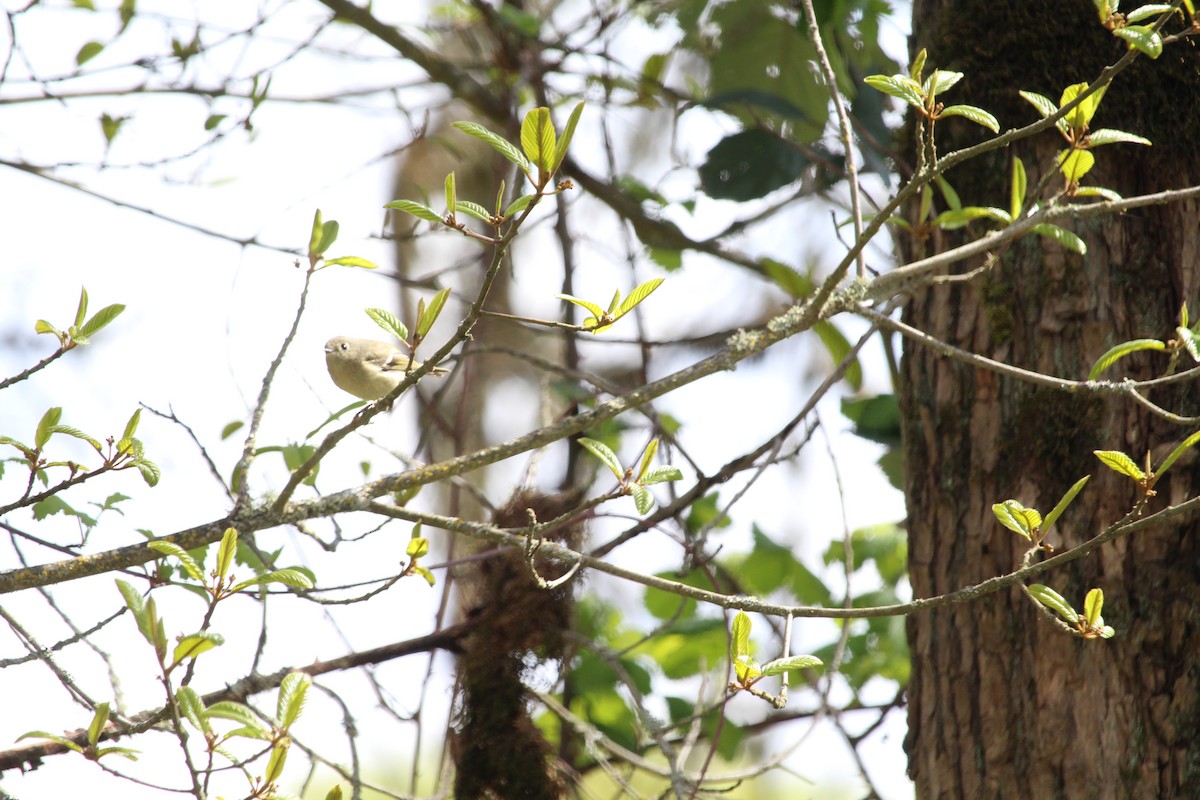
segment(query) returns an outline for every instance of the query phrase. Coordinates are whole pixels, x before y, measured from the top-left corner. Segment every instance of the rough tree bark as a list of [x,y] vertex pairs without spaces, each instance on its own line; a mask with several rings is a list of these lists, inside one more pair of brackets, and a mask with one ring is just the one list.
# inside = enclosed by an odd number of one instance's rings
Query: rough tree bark
[[[909,619],[913,668],[909,698],[909,767],[919,798],[1147,798],[1200,796],[1200,538],[1194,522],[1126,538],[1043,578],[1079,609],[1088,587],[1104,588],[1106,620],[1118,634],[1108,642],[1074,639],[1044,622],[1017,589]],[[1092,479],[1050,538],[1058,549],[1079,544],[1128,512],[1136,499],[1129,482],[1098,464],[1092,449],[1119,449],[1136,456],[1191,433],[1155,419],[1129,401],[1043,390],[968,367],[906,342],[900,392],[904,423],[912,586],[917,597],[940,594],[1016,568],[1025,542],[997,524],[989,507],[1010,497],[1047,512],[1075,480],[1090,472]],[[911,297],[905,321],[953,344],[1013,365],[1070,378],[1084,378],[1092,361],[1119,340],[1170,337],[1182,301],[1200,309],[1200,212],[1196,202],[1072,224],[1090,247],[1083,258],[1031,236],[1002,254],[997,268],[968,282],[944,284]],[[1065,85],[1091,80],[1125,48],[1100,28],[1090,0],[1049,3],[983,0],[915,0],[913,51],[927,46],[930,65],[967,73],[947,102],[976,104],[995,112],[1005,130],[1038,118],[1016,92],[1026,88],[1057,100]],[[1153,148],[1117,144],[1097,150],[1097,169],[1084,180],[1129,195],[1200,183],[1193,133],[1200,129],[1200,61],[1195,47],[1184,42],[1120,75],[1101,104],[1094,126],[1126,129],[1151,138]],[[1034,187],[1062,142],[1051,132],[955,170],[948,177],[967,204],[1006,206],[1010,158],[1022,157]],[[1189,466],[1169,472],[1150,511],[1200,493],[1200,472]],[[1197,414],[1194,385],[1153,392],[1152,400],[1179,413]],[[940,153],[977,140],[979,128],[950,121],[940,124]],[[1120,362],[1125,373],[1140,380],[1160,374],[1166,359],[1157,354]],[[926,249],[944,249],[962,238],[927,241]],[[981,261],[954,270],[965,274]],[[908,241],[909,256],[922,246]]]

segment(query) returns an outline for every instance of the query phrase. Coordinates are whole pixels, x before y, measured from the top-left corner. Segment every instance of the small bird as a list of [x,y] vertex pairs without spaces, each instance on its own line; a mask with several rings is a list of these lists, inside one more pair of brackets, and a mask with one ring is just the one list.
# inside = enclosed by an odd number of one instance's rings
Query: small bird
[[[422,362],[411,359],[407,352],[387,342],[340,336],[330,339],[325,345],[326,365],[333,382],[341,389],[364,400],[373,401],[386,395],[403,380],[407,371],[421,368]],[[429,374],[439,376],[447,374],[449,370],[441,367],[434,367]]]

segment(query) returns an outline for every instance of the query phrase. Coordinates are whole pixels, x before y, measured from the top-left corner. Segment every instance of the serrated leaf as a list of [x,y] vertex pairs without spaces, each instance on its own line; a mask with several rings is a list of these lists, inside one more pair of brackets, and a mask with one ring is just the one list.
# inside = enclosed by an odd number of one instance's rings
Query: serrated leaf
[[595,456],[610,469],[618,480],[624,480],[624,471],[615,453],[603,442],[585,437],[581,437],[576,441],[583,447]]
[[39,450],[43,449],[53,433],[55,427],[59,424],[62,414],[62,407],[50,407],[43,415],[38,424],[35,435],[35,447]]
[[564,128],[563,132],[557,143],[550,172],[557,172],[564,159],[585,105],[581,100],[573,109]]
[[822,660],[812,655],[802,655],[773,660],[762,665],[762,676],[769,677],[791,671],[816,667],[824,665]]
[[401,320],[390,312],[384,309],[378,308],[366,308],[365,314],[381,328],[401,341],[407,341],[409,333],[408,330]]
[[683,479],[683,474],[679,468],[669,465],[662,465],[647,472],[643,478],[639,481],[643,486],[648,486],[663,482],[675,481]]
[[87,739],[90,745],[94,746],[99,742],[101,734],[109,719],[109,703],[105,702],[96,705],[94,714],[88,728]]
[[354,268],[373,269],[378,269],[378,265],[374,262],[368,259],[356,256],[344,256],[324,260],[324,266],[341,266]]
[[455,180],[455,173],[452,171],[447,174],[445,179],[444,192],[445,200],[448,214],[452,216],[456,214],[457,208],[457,200]]
[[604,314],[604,309],[594,303],[571,295],[563,294],[557,294],[556,297],[560,299],[571,303],[581,307],[590,312],[593,316],[598,318]]
[[1041,584],[1034,584],[1027,587],[1030,593],[1038,602],[1059,614],[1064,620],[1073,625],[1078,623],[1079,616],[1070,604],[1055,591],[1049,587]]
[[528,194],[519,197],[512,202],[503,212],[503,217],[508,218],[525,210],[536,197],[536,195]]
[[1089,474],[1075,483],[1064,495],[1052,510],[1048,514],[1042,524],[1042,533],[1044,537],[1059,517],[1066,509],[1079,493],[1090,478]]
[[969,105],[954,105],[944,108],[938,115],[939,119],[947,117],[960,116],[988,129],[997,134],[999,130],[998,121],[995,116],[980,108]]
[[1113,470],[1140,482],[1146,479],[1145,474],[1128,455],[1119,451],[1111,451],[1097,450],[1093,453],[1100,461]]
[[730,647],[730,659],[736,661],[740,658],[749,656],[750,652],[749,645],[749,638],[751,630],[751,620],[743,611],[738,611],[734,618],[732,625],[732,633]]
[[1084,605],[1084,614],[1089,628],[1095,627],[1098,621],[1103,619],[1101,615],[1104,601],[1103,592],[1100,588],[1093,588],[1086,594]]
[[1050,99],[1038,93],[1021,90],[1019,95],[1033,105],[1042,118],[1050,117],[1058,111],[1058,106],[1053,103]]
[[450,289],[446,288],[436,293],[430,300],[428,306],[424,308],[423,313],[419,313],[416,325],[416,334],[419,339],[424,339],[430,331],[442,310],[450,293]]
[[1179,342],[1189,354],[1194,361],[1200,362],[1200,344],[1197,340],[1197,335],[1189,328],[1185,326],[1176,329],[1176,335]]
[[483,126],[473,122],[465,121],[457,121],[451,125],[466,134],[485,142],[515,164],[525,173],[530,172],[530,165],[528,161],[519,150],[506,140]]
[[1006,211],[992,207],[977,207],[971,206],[943,212],[935,217],[931,224],[936,227],[946,230],[954,230],[962,228],[971,222],[978,219],[989,219],[1005,225],[1010,224],[1012,220]]
[[158,466],[154,463],[145,459],[141,459],[134,464],[140,473],[143,479],[148,486],[153,487],[157,485],[161,477],[161,472]]
[[176,693],[176,702],[182,714],[195,728],[206,733],[211,732],[211,726],[206,715],[203,700],[199,694],[190,686],[181,686]]
[[664,278],[656,278],[647,281],[637,286],[613,312],[615,317],[619,318],[630,311],[645,299],[663,283]]
[[1151,141],[1144,137],[1124,131],[1104,128],[1091,132],[1088,136],[1088,144],[1092,147],[1116,143],[1131,143],[1152,146]]
[[642,482],[649,469],[660,443],[659,439],[655,436],[648,444],[642,456],[638,469],[635,474],[635,480]]
[[229,701],[220,701],[209,706],[205,711],[205,715],[210,718],[227,719],[238,723],[247,728],[264,730],[263,724],[251,710],[242,704]]
[[1112,190],[1102,187],[1082,186],[1077,188],[1074,192],[1074,197],[1096,196],[1112,202],[1116,202],[1123,199],[1122,195]]
[[116,584],[126,604],[140,625],[140,619],[144,614],[144,600],[138,591],[129,583],[121,579],[117,579]]
[[178,664],[189,658],[193,658],[224,643],[223,635],[213,632],[201,632],[181,637],[173,652],[173,663]]
[[230,591],[235,593],[251,586],[278,583],[304,590],[312,589],[314,584],[308,575],[296,568],[287,568],[268,572],[240,582],[233,586]]
[[199,582],[203,582],[204,577],[203,572],[192,556],[186,550],[172,542],[159,540],[149,542],[148,547],[166,556],[173,556],[179,560],[190,577]]
[[1027,176],[1022,160],[1018,157],[1014,156],[1011,169],[1010,207],[1009,211],[1011,219],[1017,220],[1021,215],[1027,190]]
[[111,304],[96,312],[79,330],[75,337],[77,339],[87,339],[109,324],[125,310],[126,306],[122,304]]
[[1085,255],[1087,251],[1086,245],[1081,238],[1072,232],[1058,226],[1047,223],[1041,223],[1032,227],[1031,231],[1039,235],[1054,241],[1066,249],[1081,255]]
[[232,527],[227,527],[224,532],[217,553],[216,572],[218,580],[223,581],[227,577],[236,557],[237,549],[238,531]]
[[539,107],[528,112],[524,118],[521,129],[521,142],[523,151],[530,162],[537,166],[542,174],[548,175],[551,170],[557,148],[556,137],[549,109],[544,107]]
[[52,433],[57,434],[64,434],[86,442],[92,446],[97,452],[102,452],[103,448],[102,444],[97,440],[79,429],[72,426],[62,425],[53,426]]
[[1151,28],[1147,26],[1130,25],[1113,31],[1113,35],[1125,41],[1131,49],[1136,49],[1153,59],[1157,59],[1161,55],[1163,47],[1161,36]]
[[934,97],[938,94],[946,91],[954,86],[964,77],[964,73],[960,72],[945,70],[935,70],[925,81],[922,87],[924,95],[928,98]]
[[1174,464],[1177,459],[1198,442],[1200,442],[1200,430],[1189,436],[1177,446],[1173,450],[1155,471],[1156,476],[1161,478],[1162,474]]
[[869,76],[863,80],[866,84],[879,91],[902,100],[917,108],[922,108],[924,104],[921,86],[917,81],[907,76],[898,74],[891,76],[878,74]]
[[1094,363],[1088,375],[1088,380],[1095,380],[1118,360],[1135,352],[1147,350],[1166,351],[1166,344],[1156,339],[1137,339],[1118,344],[1111,348]]
[[441,216],[428,206],[408,200],[396,200],[386,203],[383,207],[401,211],[428,221],[437,223],[441,223],[443,220]]
[[1058,160],[1059,169],[1067,180],[1073,183],[1078,183],[1094,166],[1095,158],[1091,153],[1085,150],[1066,150],[1060,153]]
[[78,328],[82,325],[85,319],[88,306],[88,295],[86,287],[81,287],[81,293],[77,308],[75,319],[73,327]]
[[290,672],[283,680],[280,685],[277,706],[277,719],[281,728],[286,730],[297,720],[303,709],[312,680],[308,674],[300,672]]
[[468,215],[481,221],[490,223],[492,219],[491,213],[481,205],[471,201],[457,200],[457,211]]
[[[1084,131],[1088,126],[1108,88],[1102,87],[1087,97],[1063,118],[1069,127],[1078,131]],[[1088,83],[1076,83],[1065,88],[1061,96],[1059,106],[1064,108],[1088,89]]]
[[644,515],[648,513],[654,507],[654,499],[650,492],[642,485],[634,485],[631,489],[631,494],[637,510],[639,514]]
[[278,781],[282,774],[286,761],[290,742],[286,739],[281,739],[272,749],[263,778],[264,782],[269,785]]
[[1034,534],[1040,529],[1042,522],[1040,514],[1034,509],[1026,508],[1018,501],[1010,499],[1001,503],[993,504],[992,509],[993,513],[1001,524],[1027,539],[1032,539]]

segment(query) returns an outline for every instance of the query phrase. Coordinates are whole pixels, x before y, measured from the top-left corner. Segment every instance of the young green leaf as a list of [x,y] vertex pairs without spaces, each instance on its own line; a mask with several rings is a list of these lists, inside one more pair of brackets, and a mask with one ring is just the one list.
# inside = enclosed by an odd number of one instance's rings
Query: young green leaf
[[1067,601],[1055,591],[1047,586],[1040,584],[1033,584],[1028,587],[1029,592],[1038,602],[1059,614],[1064,620],[1073,625],[1078,623],[1079,615]]
[[[1048,98],[1038,93],[1021,90],[1019,95],[1033,105],[1040,115],[1044,118],[1051,116],[1058,111],[1058,107]],[[1060,127],[1065,128],[1066,124],[1060,119]]]
[[109,703],[106,702],[97,704],[94,714],[88,729],[87,738],[89,745],[94,746],[100,741],[100,736],[109,720]]
[[1078,481],[1071,487],[1067,491],[1056,505],[1045,518],[1042,524],[1042,534],[1044,538],[1059,517],[1066,509],[1079,493],[1090,478],[1089,474]]
[[964,73],[955,71],[943,70],[935,70],[925,81],[922,87],[922,94],[927,98],[932,98],[943,92],[947,91],[955,85],[964,77]]
[[429,550],[429,538],[419,536],[410,539],[406,547],[406,555],[413,559],[421,558],[428,554]]
[[915,80],[907,76],[899,74],[891,76],[878,74],[865,77],[864,82],[879,91],[902,100],[917,108],[923,108],[924,104],[921,85]]
[[750,655],[749,638],[751,630],[751,620],[743,611],[738,611],[732,623],[731,649],[730,653],[731,659],[735,661],[739,658]]
[[408,330],[398,317],[384,309],[376,308],[367,308],[365,311],[366,315],[380,327],[401,341],[407,341],[409,333]]
[[217,579],[223,581],[227,577],[236,557],[238,533],[234,527],[228,527],[224,532],[218,550],[216,568]]
[[465,121],[452,122],[452,126],[466,134],[485,142],[511,161],[520,169],[527,174],[531,171],[529,162],[519,150],[506,140],[483,126],[473,122]]
[[1156,476],[1160,477],[1166,470],[1170,468],[1181,455],[1200,441],[1200,430],[1190,435],[1182,442],[1177,446],[1173,450],[1155,471]]
[[910,68],[910,76],[914,81],[919,82],[927,59],[927,50],[923,47],[915,57]]
[[1136,49],[1153,59],[1157,59],[1161,55],[1163,47],[1163,42],[1158,32],[1147,26],[1130,25],[1113,31],[1113,35],[1126,41],[1130,49]]
[[446,288],[436,293],[430,301],[428,307],[424,308],[423,313],[419,313],[416,325],[416,334],[419,339],[423,339],[427,336],[442,310],[450,293],[450,289]]
[[1085,150],[1066,150],[1060,153],[1058,164],[1060,170],[1066,179],[1073,183],[1078,183],[1094,166],[1095,158],[1091,153]]
[[277,719],[280,728],[286,731],[299,718],[306,700],[308,690],[313,680],[308,674],[300,672],[290,672],[283,680],[280,685],[277,704]]
[[62,407],[50,407],[43,415],[38,424],[35,435],[35,447],[39,450],[43,449],[53,434],[61,419],[62,415]]
[[221,645],[224,641],[223,636],[217,633],[209,631],[184,636],[180,638],[173,653],[172,664],[178,664],[189,658],[195,658],[202,653]]
[[75,320],[72,327],[77,329],[81,326],[86,318],[86,314],[88,305],[88,294],[85,287],[81,287],[81,293],[77,308]]
[[654,507],[654,499],[650,492],[643,486],[639,484],[632,485],[630,492],[634,500],[635,506],[639,514],[644,515],[648,513]]
[[585,105],[581,100],[573,109],[561,136],[557,142],[550,170],[553,173],[558,171],[564,159]]
[[1072,232],[1058,226],[1047,223],[1041,223],[1030,228],[1034,233],[1054,241],[1067,250],[1082,255],[1087,254],[1087,248],[1082,239]]
[[1084,615],[1089,628],[1095,627],[1102,618],[1101,614],[1103,606],[1103,591],[1098,588],[1093,588],[1087,594],[1085,598],[1084,609]]
[[379,269],[376,263],[364,258],[355,256],[344,256],[325,260],[324,266],[342,266],[355,268],[372,269]]
[[528,194],[517,198],[503,211],[503,215],[506,219],[525,210],[536,197],[536,195]]
[[442,216],[429,207],[425,205],[412,201],[400,199],[388,202],[383,207],[401,211],[428,221],[438,223],[443,221]]
[[577,442],[595,456],[610,469],[618,480],[624,480],[624,471],[615,453],[606,445],[599,441],[585,437],[580,437]]
[[492,219],[491,213],[481,205],[471,201],[457,200],[457,211],[468,215],[481,221],[490,223]]
[[1019,501],[1010,499],[992,506],[993,514],[1002,525],[1027,539],[1032,540],[1035,533],[1039,531],[1042,521],[1039,513],[1034,509],[1025,508]]
[[645,449],[636,474],[635,480],[641,482],[649,470],[651,464],[661,441],[656,437],[651,440]]
[[1113,470],[1140,482],[1145,480],[1147,476],[1128,455],[1119,451],[1113,451],[1095,450],[1094,453],[1100,461]]
[[138,470],[147,486],[153,487],[157,485],[161,477],[161,470],[155,463],[145,459],[140,459],[133,464]]
[[95,314],[75,333],[74,338],[79,344],[86,344],[88,339],[111,322],[125,310],[126,306],[122,304],[112,304],[103,308]]
[[455,174],[452,170],[445,178],[444,192],[447,212],[450,216],[455,216],[457,209],[457,202],[455,180]]
[[231,592],[235,593],[251,586],[278,583],[295,588],[305,590],[312,589],[314,585],[312,578],[299,568],[286,568],[268,572],[240,582],[231,588]]
[[1112,190],[1103,187],[1081,186],[1076,189],[1074,193],[1074,197],[1094,196],[1099,197],[1112,202],[1116,202],[1123,199],[1122,195]]
[[[1088,126],[1107,90],[1107,85],[1090,94],[1064,117],[1068,126],[1077,131],[1084,131]],[[1086,91],[1089,85],[1085,83],[1076,83],[1065,88],[1060,99],[1059,107],[1065,107]]]
[[[636,287],[625,299],[614,312],[615,317],[619,318],[630,311],[645,299],[663,283],[664,278],[656,278],[647,281]],[[619,291],[616,296],[619,298]]]
[[1111,348],[1095,362],[1088,374],[1088,381],[1095,380],[1118,360],[1134,352],[1146,350],[1166,351],[1166,344],[1156,339],[1138,339],[1121,343]]
[[605,314],[604,310],[598,305],[589,301],[571,295],[563,294],[557,294],[556,297],[560,299],[571,303],[581,307],[590,312],[597,319]]
[[947,117],[960,116],[990,130],[994,133],[999,133],[999,123],[995,116],[980,108],[970,105],[952,105],[945,108],[937,115],[939,119]]
[[824,665],[822,660],[812,655],[801,655],[774,660],[762,665],[762,676],[769,677],[791,671],[811,668]]
[[182,715],[196,728],[206,734],[211,733],[212,727],[207,717],[203,701],[200,695],[190,686],[182,686],[177,690],[175,699]]
[[1088,136],[1088,144],[1092,147],[1115,143],[1131,143],[1152,146],[1151,140],[1131,133],[1119,130],[1105,128],[1091,132]]
[[644,486],[648,486],[663,482],[675,481],[683,479],[683,474],[679,468],[669,465],[663,465],[648,471],[639,482]]
[[549,176],[557,148],[556,137],[549,109],[544,107],[539,107],[528,112],[524,118],[521,129],[521,142],[523,151],[530,162],[537,166],[542,175]]
[[1011,169],[1010,216],[1013,220],[1018,219],[1021,215],[1027,190],[1027,176],[1022,160],[1014,156]]
[[180,546],[172,542],[158,540],[147,543],[150,548],[164,555],[173,556],[179,560],[190,577],[195,581],[202,582],[204,577],[202,570],[191,555]]

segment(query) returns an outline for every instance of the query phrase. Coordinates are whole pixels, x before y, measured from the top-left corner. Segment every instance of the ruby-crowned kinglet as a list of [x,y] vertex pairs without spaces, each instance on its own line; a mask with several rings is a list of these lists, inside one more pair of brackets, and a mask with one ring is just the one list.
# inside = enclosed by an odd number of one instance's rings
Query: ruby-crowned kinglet
[[[422,366],[422,362],[410,359],[409,354],[387,342],[339,336],[331,339],[325,344],[326,362],[328,371],[334,383],[343,390],[364,400],[373,401],[385,396],[404,379],[407,370],[416,370]],[[429,374],[439,376],[444,375],[449,371],[440,367],[434,367]]]

